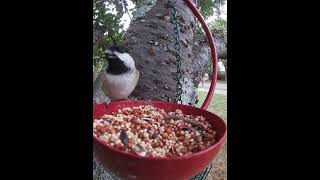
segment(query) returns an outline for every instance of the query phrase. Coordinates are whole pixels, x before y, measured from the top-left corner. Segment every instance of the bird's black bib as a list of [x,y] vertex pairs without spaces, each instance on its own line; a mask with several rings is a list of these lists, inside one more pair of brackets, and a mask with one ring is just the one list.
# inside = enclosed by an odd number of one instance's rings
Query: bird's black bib
[[124,63],[124,62],[119,59],[115,54],[106,54],[106,58],[108,59],[108,68],[106,70],[107,73],[115,75],[123,74],[129,72],[130,70]]

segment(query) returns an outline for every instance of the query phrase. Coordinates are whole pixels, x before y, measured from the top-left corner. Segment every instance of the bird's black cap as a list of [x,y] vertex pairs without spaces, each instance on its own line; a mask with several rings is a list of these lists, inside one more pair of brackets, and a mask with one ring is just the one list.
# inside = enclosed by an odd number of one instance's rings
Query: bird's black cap
[[121,53],[129,53],[129,52],[127,48],[123,46],[113,46],[109,48],[108,48],[106,52],[110,52],[108,51],[114,52],[115,51]]

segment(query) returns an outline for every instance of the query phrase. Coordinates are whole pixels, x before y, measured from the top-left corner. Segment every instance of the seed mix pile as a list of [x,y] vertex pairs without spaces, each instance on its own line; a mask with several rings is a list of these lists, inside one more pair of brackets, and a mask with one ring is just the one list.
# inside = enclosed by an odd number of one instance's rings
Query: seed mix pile
[[105,115],[100,119],[95,119],[93,125],[93,133],[100,141],[104,141],[108,146],[127,152],[136,154],[140,156],[165,157],[174,157],[188,155],[202,150],[214,144],[216,132],[213,129],[211,125],[204,117],[200,116],[184,115],[181,110],[177,110],[174,112],[166,112],[162,109],[156,108],[149,105],[145,106],[141,106],[121,109],[111,115]]

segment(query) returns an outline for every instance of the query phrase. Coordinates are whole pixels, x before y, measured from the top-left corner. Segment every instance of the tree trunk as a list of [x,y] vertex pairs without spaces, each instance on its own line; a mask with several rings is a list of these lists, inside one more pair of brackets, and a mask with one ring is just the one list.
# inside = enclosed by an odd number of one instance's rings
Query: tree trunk
[[111,101],[110,100],[104,93],[102,89],[102,72],[107,68],[107,64],[105,64],[103,68],[101,70],[99,74],[97,74],[94,72],[93,74],[94,78],[93,76],[94,81],[93,86],[93,104],[107,103]]
[[225,42],[225,39],[221,37],[215,37],[213,34],[213,36],[215,43],[217,51],[217,54],[218,58],[225,59],[227,59],[227,46]]
[[227,69],[225,65],[225,80],[227,83]]
[[227,59],[220,59],[220,60],[222,63],[225,69],[225,81],[227,81]]
[[[125,35],[125,45],[130,48],[130,53],[135,60],[137,68],[141,74],[138,84],[131,96],[141,99],[149,99],[165,101],[169,100],[171,101],[175,99],[176,85],[177,81],[176,76],[176,63],[174,45],[175,44],[173,23],[170,20],[171,14],[171,10],[168,6],[168,1],[154,1],[150,10],[142,14],[135,15]],[[203,75],[209,64],[210,56],[208,49],[208,45],[195,38],[194,32],[195,20],[191,11],[183,1],[177,1],[176,6],[178,19],[181,49],[182,65],[181,69],[182,75],[182,91],[183,89],[182,102],[185,104],[195,104],[197,98],[196,89]]]

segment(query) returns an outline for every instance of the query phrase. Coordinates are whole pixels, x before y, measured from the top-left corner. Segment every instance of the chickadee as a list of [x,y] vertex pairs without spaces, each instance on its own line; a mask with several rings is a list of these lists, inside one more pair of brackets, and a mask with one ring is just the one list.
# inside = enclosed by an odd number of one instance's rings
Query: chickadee
[[125,50],[119,47],[113,47],[105,50],[105,55],[108,61],[108,67],[104,71],[102,76],[103,80],[102,88],[105,94],[112,100],[116,100],[127,99],[129,95],[133,92],[138,82],[140,72],[136,69],[134,60]]

